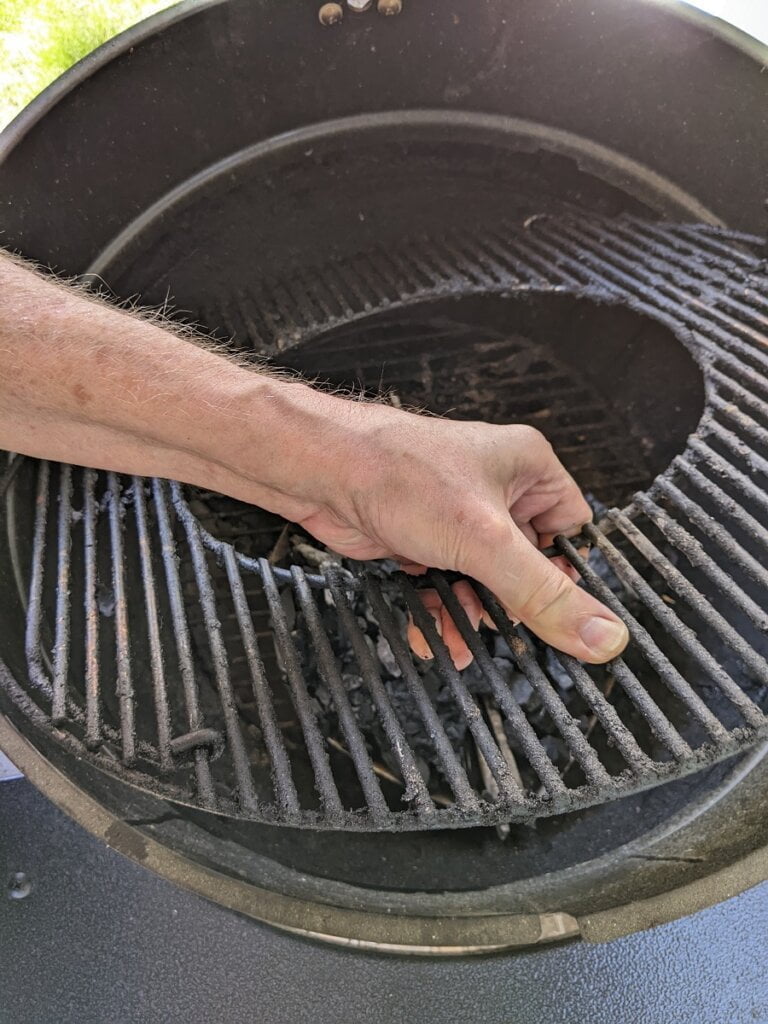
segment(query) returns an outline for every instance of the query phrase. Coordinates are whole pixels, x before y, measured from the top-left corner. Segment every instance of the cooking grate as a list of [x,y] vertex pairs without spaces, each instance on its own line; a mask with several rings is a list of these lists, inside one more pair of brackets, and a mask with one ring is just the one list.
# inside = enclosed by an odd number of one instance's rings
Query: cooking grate
[[[435,828],[522,821],[600,803],[695,771],[735,754],[766,735],[768,588],[765,480],[768,476],[768,300],[759,239],[714,228],[573,216],[409,243],[401,252],[375,253],[303,276],[301,290],[265,281],[253,294],[222,298],[220,317],[233,332],[265,349],[283,350],[335,328],[441,296],[567,294],[630,307],[672,330],[697,360],[706,383],[706,408],[696,431],[666,471],[624,509],[610,508],[585,534],[598,553],[585,561],[568,540],[556,546],[579,569],[587,587],[624,617],[633,641],[625,657],[597,670],[553,652],[509,622],[490,594],[481,593],[501,639],[473,633],[444,573],[430,575],[476,658],[472,672],[457,673],[410,579],[400,574],[328,566],[321,575],[277,566],[206,530],[181,486],[13,458],[0,483],[5,493],[9,544],[19,592],[25,595],[27,680],[7,683],[10,698],[25,718],[72,752],[131,783],[184,803],[230,815],[297,826],[382,830]],[[523,708],[497,656],[500,643],[537,699],[537,710],[568,755],[568,765],[557,764],[533,715]],[[436,697],[403,640],[402,609],[407,606],[428,639],[442,692]],[[348,688],[350,663],[364,684],[368,721]],[[330,736],[317,697],[322,684],[337,728]],[[575,718],[566,691],[577,692],[586,713]],[[431,751],[431,771],[422,762],[425,743]],[[452,729],[457,719],[464,723],[461,743]]]

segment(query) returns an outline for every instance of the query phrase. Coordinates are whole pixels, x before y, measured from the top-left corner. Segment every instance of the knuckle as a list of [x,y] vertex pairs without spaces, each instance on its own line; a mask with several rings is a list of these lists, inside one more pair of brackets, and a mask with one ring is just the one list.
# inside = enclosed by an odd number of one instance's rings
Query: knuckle
[[528,447],[532,447],[538,450],[550,449],[551,446],[542,432],[536,427],[526,424],[522,424],[515,427],[518,443]]

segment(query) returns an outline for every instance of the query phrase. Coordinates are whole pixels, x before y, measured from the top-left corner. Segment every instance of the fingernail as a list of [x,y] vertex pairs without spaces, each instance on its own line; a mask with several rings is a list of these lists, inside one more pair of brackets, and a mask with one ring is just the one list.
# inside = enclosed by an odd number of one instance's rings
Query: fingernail
[[607,661],[619,655],[629,641],[629,634],[627,628],[623,622],[599,617],[592,617],[582,627],[580,633],[581,639],[594,655],[603,661]]
[[442,623],[441,614],[438,612],[430,612],[434,620],[436,630],[439,636],[442,637]]
[[455,667],[459,672],[465,669],[473,662],[474,657],[468,648],[465,652],[459,655],[454,655],[452,659]]

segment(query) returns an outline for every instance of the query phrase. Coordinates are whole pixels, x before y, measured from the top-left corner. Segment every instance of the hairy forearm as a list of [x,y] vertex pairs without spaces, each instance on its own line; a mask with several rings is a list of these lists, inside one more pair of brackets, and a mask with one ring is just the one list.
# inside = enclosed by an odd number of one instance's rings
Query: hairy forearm
[[[357,559],[398,557],[404,564],[456,569],[481,581],[500,597],[512,614],[562,650],[589,661],[603,661],[615,656],[627,642],[627,631],[614,615],[551,564],[535,547],[560,531],[573,535],[590,516],[589,507],[543,437],[529,427],[462,423],[417,416],[387,407],[349,401],[251,369],[158,325],[47,278],[0,253],[0,448],[40,457],[141,475],[158,475],[218,490],[298,521],[330,548]],[[442,628],[458,665],[472,658],[454,626],[443,615]],[[466,596],[471,621],[480,621],[480,601]]]
[[299,520],[323,502],[330,477],[338,488],[340,474],[349,462],[349,443],[362,414],[358,405],[249,368],[216,351],[59,282],[51,281],[6,255],[0,254],[0,449],[132,473],[170,477],[219,489]]

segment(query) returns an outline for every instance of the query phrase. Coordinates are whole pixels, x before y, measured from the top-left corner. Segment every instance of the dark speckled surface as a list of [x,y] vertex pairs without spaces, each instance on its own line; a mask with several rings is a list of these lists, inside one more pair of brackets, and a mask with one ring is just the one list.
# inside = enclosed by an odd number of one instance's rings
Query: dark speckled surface
[[6,877],[24,870],[33,886],[27,899],[0,901],[0,1024],[293,1024],[401,1024],[621,1024],[768,1024],[768,883],[694,917],[602,946],[579,944],[508,956],[442,961],[361,955],[296,939],[234,915],[175,888],[96,842],[22,780],[0,785],[0,862]]

